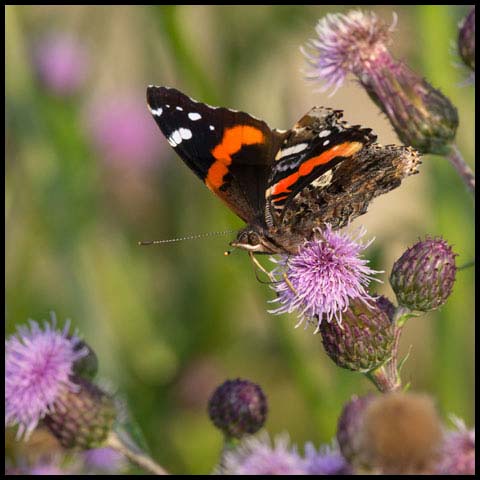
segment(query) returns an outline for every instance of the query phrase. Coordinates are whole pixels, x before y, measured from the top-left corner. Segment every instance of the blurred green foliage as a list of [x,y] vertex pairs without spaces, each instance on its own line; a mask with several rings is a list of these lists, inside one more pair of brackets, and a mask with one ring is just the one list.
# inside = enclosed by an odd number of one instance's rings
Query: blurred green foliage
[[[100,376],[121,391],[155,458],[171,472],[208,473],[218,459],[223,437],[209,422],[206,412],[208,395],[226,378],[245,377],[262,385],[271,406],[266,428],[272,433],[288,431],[295,443],[327,443],[334,433],[339,412],[351,395],[374,390],[361,375],[338,369],[323,352],[320,339],[312,330],[294,329],[296,318],[271,316],[266,311],[273,292],[256,281],[248,257],[240,252],[224,258],[229,236],[156,247],[137,247],[137,240],[167,238],[241,227],[241,222],[192,175],[157,132],[162,149],[154,165],[143,169],[133,157],[131,166],[106,161],[92,143],[86,112],[88,105],[116,97],[126,90],[144,96],[147,84],[172,85],[203,101],[243,109],[266,119],[273,126],[287,128],[316,103],[343,109],[342,94],[354,91],[349,113],[374,130],[389,129],[386,121],[353,81],[330,99],[304,80],[301,70],[305,66],[298,47],[314,36],[316,20],[329,12],[345,11],[348,7],[306,6],[6,7],[6,333],[30,318],[43,321],[53,309],[61,320],[70,317],[99,356]],[[427,234],[441,235],[455,247],[458,266],[474,259],[474,219],[472,199],[449,163],[442,157],[426,156],[419,176],[407,180],[400,190],[374,202],[402,206],[403,217],[391,220],[387,209],[361,217],[355,225],[375,220],[368,233],[378,238],[368,252],[374,268],[385,271],[381,293],[393,296],[387,282],[392,262],[408,246]],[[433,393],[444,416],[451,412],[474,423],[474,273],[472,268],[459,271],[453,295],[441,311],[411,321],[401,347],[405,353],[411,343],[413,351],[403,371],[404,382],[410,381],[414,390]],[[451,43],[456,41],[458,21],[467,13],[467,6],[400,6],[393,50],[452,99],[459,111],[458,146],[471,166],[474,158],[474,87],[459,85],[467,73],[457,66]],[[91,66],[87,83],[74,95],[60,96],[49,91],[35,73],[31,51],[44,34],[66,31],[89,49]],[[385,20],[391,18],[391,7],[374,7]]]

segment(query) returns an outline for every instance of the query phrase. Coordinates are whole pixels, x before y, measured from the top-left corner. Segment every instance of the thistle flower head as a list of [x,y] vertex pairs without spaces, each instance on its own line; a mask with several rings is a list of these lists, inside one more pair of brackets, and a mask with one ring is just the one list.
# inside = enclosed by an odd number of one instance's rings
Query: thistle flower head
[[446,432],[443,443],[440,458],[436,468],[436,473],[443,475],[475,475],[475,429],[469,430],[461,419],[454,417],[453,419],[456,429]]
[[213,423],[229,437],[241,438],[243,435],[256,433],[265,423],[267,412],[267,403],[266,398],[260,386],[247,380],[235,379],[237,380],[228,380],[217,388],[210,399],[208,407],[209,415]]
[[297,474],[302,475],[306,474],[306,469],[305,460],[301,458],[294,447],[289,446],[290,440],[287,435],[277,436],[272,444],[267,434],[256,437],[248,437],[242,441],[240,445],[234,450],[226,452],[222,460],[222,465],[219,473],[227,475],[293,475]]
[[400,304],[410,309],[424,312],[436,309],[444,304],[451,293],[454,285],[456,272],[455,259],[456,255],[449,244],[441,238],[427,238],[425,240],[418,242],[410,248],[394,263],[390,278],[390,282]]
[[316,29],[318,38],[311,40],[302,50],[312,68],[307,78],[324,82],[323,90],[327,90],[333,87],[332,96],[342,84],[348,73],[361,74],[364,66],[376,61],[387,52],[387,46],[390,42],[390,34],[395,28],[397,18],[394,12],[393,17],[393,22],[389,25],[377,17],[375,13],[354,10],[344,14],[329,14],[318,22]]
[[305,446],[305,452],[306,470],[308,475],[350,475],[353,473],[351,467],[338,449],[337,445],[324,445],[317,451],[312,443],[308,442]]
[[396,22],[396,16],[390,26],[378,19],[374,13],[370,12],[351,11],[346,14],[328,15],[318,23],[316,30],[319,37],[309,43],[310,50],[302,49],[312,69],[307,78],[323,82],[323,90],[334,88],[333,94],[343,82],[348,73],[355,75],[372,99],[388,117],[401,141],[406,145],[411,145],[422,153],[430,153],[443,154],[448,153],[459,123],[457,111],[450,101],[442,93],[431,86],[424,78],[413,71],[404,63],[396,60],[390,53],[387,47]]
[[6,341],[5,348],[5,422],[7,426],[18,424],[18,430],[17,437],[28,437],[36,427],[39,421],[54,410],[55,403],[61,394],[67,391],[77,391],[77,386],[72,382],[71,377],[75,362],[87,355],[87,350],[83,348],[78,349],[79,338],[75,335],[68,335],[69,324],[68,320],[63,330],[55,330],[56,319],[54,313],[51,313],[51,323],[45,322],[43,330],[36,322],[30,320],[30,328],[24,326],[18,327],[17,332]]
[[366,290],[369,282],[377,271],[373,270],[367,266],[368,260],[361,258],[360,254],[370,245],[373,239],[363,245],[359,240],[367,231],[360,230],[355,238],[347,233],[334,232],[328,225],[323,232],[316,232],[316,238],[304,244],[296,255],[281,257],[277,266],[272,273],[279,281],[271,286],[277,292],[277,298],[273,302],[279,302],[281,306],[269,312],[277,314],[298,311],[300,319],[297,325],[301,324],[305,318],[318,317],[317,332],[323,319],[330,323],[334,318],[340,325],[342,318],[342,312],[346,311],[351,300],[357,298],[367,303],[373,300]]

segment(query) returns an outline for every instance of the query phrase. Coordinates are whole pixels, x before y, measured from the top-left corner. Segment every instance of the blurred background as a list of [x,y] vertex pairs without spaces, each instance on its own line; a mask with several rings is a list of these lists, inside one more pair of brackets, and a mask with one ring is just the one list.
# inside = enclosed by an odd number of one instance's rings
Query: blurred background
[[[296,316],[274,316],[266,313],[274,292],[256,281],[248,256],[243,251],[224,257],[231,235],[154,247],[137,247],[138,240],[163,239],[242,227],[242,222],[205,188],[169,147],[146,108],[145,93],[148,84],[174,86],[199,100],[246,111],[267,121],[271,127],[287,129],[315,104],[343,109],[346,120],[373,128],[382,144],[400,143],[388,121],[354,81],[347,82],[332,98],[304,79],[305,62],[298,48],[315,35],[315,24],[322,15],[349,10],[341,6],[81,6],[73,7],[7,6],[6,21],[6,334],[29,319],[46,320],[53,309],[62,323],[69,317],[97,353],[100,365],[99,380],[120,393],[143,434],[154,458],[172,472],[209,473],[218,459],[223,437],[209,422],[205,407],[213,389],[227,378],[244,377],[262,385],[271,408],[266,427],[271,434],[288,431],[295,444],[311,440],[317,445],[331,440],[341,408],[351,395],[375,390],[363,376],[336,367],[323,351],[320,337],[311,330],[295,329]],[[373,269],[385,271],[377,291],[395,299],[387,281],[393,261],[425,234],[444,236],[458,254],[457,266],[474,259],[474,214],[472,198],[445,157],[426,156],[419,175],[407,179],[400,188],[375,200],[367,213],[351,226],[365,225],[376,241],[367,251]],[[413,390],[432,393],[445,420],[450,412],[474,424],[474,268],[459,271],[452,296],[440,311],[410,321],[402,338],[401,352],[413,349],[401,375]],[[468,13],[469,6],[384,6],[372,8],[382,18],[390,22],[393,9],[399,17],[391,51],[447,95],[458,109],[460,122],[456,141],[468,164],[474,165],[474,86],[462,84],[468,75],[456,52],[458,22]]]

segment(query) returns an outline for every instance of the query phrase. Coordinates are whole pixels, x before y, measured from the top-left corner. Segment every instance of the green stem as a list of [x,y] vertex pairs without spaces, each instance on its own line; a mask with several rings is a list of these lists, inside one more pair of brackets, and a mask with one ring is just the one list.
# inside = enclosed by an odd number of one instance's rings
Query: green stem
[[379,391],[383,393],[387,393],[401,390],[402,386],[402,383],[399,372],[399,363],[398,359],[399,355],[399,348],[400,338],[405,324],[408,318],[415,315],[406,307],[399,306],[397,307],[392,320],[395,326],[394,339],[391,357],[381,366],[365,374],[368,379],[372,381]]
[[168,472],[142,451],[134,451],[132,447],[128,445],[123,441],[120,438],[115,432],[111,432],[106,442],[106,446],[115,449],[141,468],[155,475],[168,475]]

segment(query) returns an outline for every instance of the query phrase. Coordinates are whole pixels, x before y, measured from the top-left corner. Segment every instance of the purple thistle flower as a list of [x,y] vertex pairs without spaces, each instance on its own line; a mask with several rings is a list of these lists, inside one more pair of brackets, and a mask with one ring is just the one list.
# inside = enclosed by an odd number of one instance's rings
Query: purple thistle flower
[[365,66],[388,54],[387,46],[389,42],[390,34],[396,28],[397,16],[393,12],[393,22],[389,27],[372,12],[362,12],[357,10],[348,12],[348,14],[329,14],[318,22],[316,29],[318,38],[310,40],[306,48],[300,48],[313,68],[307,77],[313,80],[320,80],[326,82],[321,91],[325,91],[333,87],[332,96],[343,83],[348,73],[361,74]]
[[117,451],[108,447],[92,449],[83,452],[86,467],[89,469],[113,473],[122,471],[126,467],[127,463],[125,457]]
[[296,326],[300,325],[305,318],[310,319],[318,316],[317,333],[324,316],[329,323],[334,319],[341,325],[342,314],[348,307],[351,300],[357,298],[368,304],[374,300],[368,293],[366,289],[370,280],[375,280],[372,275],[379,272],[367,267],[368,260],[360,258],[360,253],[370,245],[374,239],[364,244],[360,243],[359,239],[365,235],[366,229],[360,229],[355,238],[348,233],[334,232],[328,224],[323,232],[318,231],[315,239],[304,244],[296,255],[281,257],[272,273],[279,281],[271,286],[277,293],[277,298],[271,302],[280,302],[281,306],[269,312],[275,314],[290,313],[295,310],[299,311],[300,319]]
[[18,424],[17,438],[28,437],[43,417],[54,410],[54,404],[60,394],[66,390],[76,391],[78,387],[69,379],[73,371],[74,362],[88,354],[86,348],[78,349],[77,346],[80,341],[76,333],[69,335],[70,321],[66,321],[63,331],[55,330],[56,320],[55,314],[51,312],[51,323],[45,322],[43,331],[36,321],[30,320],[30,328],[23,326],[17,327],[17,334],[11,336],[5,343],[5,422],[6,426]]
[[333,94],[342,84],[348,73],[355,75],[370,97],[388,117],[398,136],[404,144],[413,146],[422,153],[444,154],[449,152],[451,143],[454,139],[459,122],[457,110],[447,97],[428,83],[423,77],[412,70],[403,62],[397,61],[390,53],[387,47],[390,42],[390,35],[396,25],[396,15],[391,25],[387,25],[372,12],[351,11],[346,14],[328,15],[319,22],[316,28],[318,38],[308,44],[309,49],[302,50],[312,68],[307,78],[324,82],[323,91],[334,88]]
[[76,93],[84,84],[87,78],[89,69],[89,56],[85,46],[69,35],[60,33],[56,33],[42,39],[38,44],[35,49],[33,57],[33,61],[39,77],[43,84],[53,93],[61,96]]
[[448,431],[445,436],[439,461],[435,472],[442,475],[475,475],[475,429],[469,430],[461,419],[454,417],[452,418],[457,430]]
[[335,445],[331,446],[325,445],[319,448],[318,453],[317,451],[312,443],[308,442],[305,446],[305,458],[307,465],[306,467],[308,475],[350,475],[353,473],[351,467]]
[[273,447],[267,434],[264,431],[262,435],[255,437],[247,437],[235,450],[227,451],[224,455],[219,473],[227,475],[303,475],[307,474],[305,460],[300,457],[297,452],[295,447],[289,447],[289,439],[287,435],[276,436]]
[[144,99],[135,95],[124,94],[106,98],[93,104],[90,109],[87,116],[88,129],[93,143],[105,162],[113,165],[143,169],[147,169],[158,163],[158,158],[166,147],[166,141],[159,135],[146,107]]

